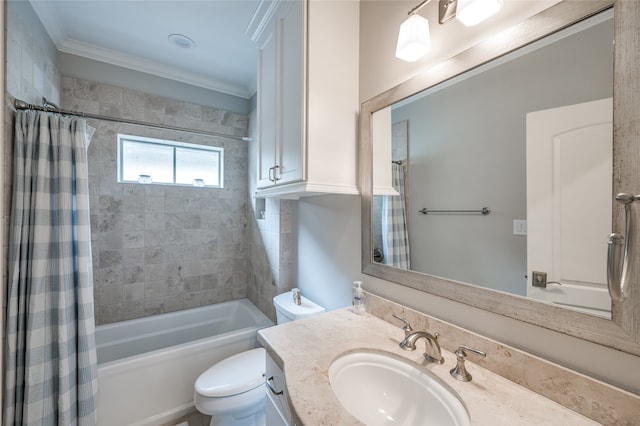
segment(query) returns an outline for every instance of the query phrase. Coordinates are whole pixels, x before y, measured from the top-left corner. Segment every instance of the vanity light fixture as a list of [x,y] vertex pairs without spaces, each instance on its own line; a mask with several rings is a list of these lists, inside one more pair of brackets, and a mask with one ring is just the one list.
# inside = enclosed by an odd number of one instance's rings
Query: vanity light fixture
[[428,4],[432,0],[425,0],[408,12],[409,17],[401,24],[396,49],[396,57],[408,62],[413,62],[424,56],[429,52],[431,45],[429,29],[429,23],[427,19],[417,14],[420,9]]
[[[430,50],[431,44],[428,20],[416,13],[432,0],[424,0],[408,12],[409,17],[401,24],[396,49],[396,57],[408,62],[414,62],[426,55]],[[455,17],[466,26],[476,25],[499,11],[503,4],[503,0],[439,0],[439,23],[444,24]]]
[[457,6],[456,19],[466,26],[469,27],[476,25],[485,20],[499,11],[503,4],[503,0],[457,0]]

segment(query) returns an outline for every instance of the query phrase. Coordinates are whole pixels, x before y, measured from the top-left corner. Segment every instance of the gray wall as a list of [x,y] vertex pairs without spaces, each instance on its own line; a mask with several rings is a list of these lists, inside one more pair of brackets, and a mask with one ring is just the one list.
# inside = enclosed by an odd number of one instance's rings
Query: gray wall
[[369,279],[360,274],[360,197],[349,195],[327,195],[301,198],[298,204],[297,241],[298,247],[298,262],[297,285],[304,295],[328,310],[340,308],[351,304],[351,289],[353,280],[363,279],[367,290]]
[[[410,133],[409,194],[408,213],[410,220],[411,266],[413,270],[526,296],[526,236],[513,235],[513,220],[526,218],[526,113],[611,97],[613,88],[613,19],[593,27],[423,97],[393,111],[393,122],[408,120]],[[491,208],[491,215],[421,215],[416,212],[425,207],[431,209],[479,209],[486,206]]]

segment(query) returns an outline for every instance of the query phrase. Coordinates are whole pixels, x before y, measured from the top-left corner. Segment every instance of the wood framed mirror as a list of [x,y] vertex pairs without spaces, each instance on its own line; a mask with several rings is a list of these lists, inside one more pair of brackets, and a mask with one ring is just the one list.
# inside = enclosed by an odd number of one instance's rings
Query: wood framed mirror
[[[360,116],[360,164],[362,199],[362,267],[364,273],[429,293],[640,356],[640,327],[637,320],[640,316],[639,259],[632,259],[631,293],[624,302],[611,304],[610,314],[602,315],[536,299],[516,292],[507,292],[503,288],[493,289],[474,275],[463,277],[418,267],[389,266],[381,261],[385,254],[377,250],[374,213],[377,194],[385,194],[384,185],[374,181],[374,174],[378,175],[378,167],[402,160],[374,155],[379,144],[378,128],[407,138],[407,125],[380,124],[378,117],[394,115],[388,110],[393,110],[399,123],[403,117],[399,112],[412,96],[424,98],[460,81],[468,81],[468,74],[478,75],[484,68],[495,68],[491,61],[505,62],[507,57],[520,49],[531,49],[534,43],[557,37],[561,31],[572,31],[589,20],[606,21],[606,13],[612,18],[615,48],[612,52],[612,82],[613,135],[612,139],[611,182],[607,208],[610,232],[623,230],[625,225],[622,208],[615,203],[615,194],[622,192],[640,193],[640,124],[637,118],[640,114],[640,71],[637,66],[640,61],[640,7],[638,1],[569,1],[565,0],[507,30],[504,34],[481,41],[473,47],[451,59],[363,103]],[[505,211],[501,206],[491,211],[490,202],[469,204],[470,210],[488,207],[495,218]],[[418,216],[416,207],[437,209],[442,206],[418,205],[413,199],[410,222],[426,219]],[[524,266],[520,268],[521,279],[530,285],[533,278],[525,257]],[[504,215],[508,227],[516,219],[529,219],[527,210],[521,214]],[[423,141],[410,135],[409,153],[416,150],[414,145]],[[598,237],[603,241],[602,258],[606,263],[606,233]],[[496,154],[495,148],[484,148],[475,154]],[[459,256],[457,263],[472,263],[474,258]],[[387,196],[393,196],[393,189],[387,185]],[[409,178],[408,185],[423,187]],[[471,218],[478,225],[483,215]],[[581,98],[568,103],[582,103]],[[600,92],[595,98],[606,98]],[[390,179],[390,166],[385,179]],[[412,158],[406,157],[410,168]],[[589,23],[586,27],[593,28],[595,24]],[[443,105],[441,98],[435,105]]]

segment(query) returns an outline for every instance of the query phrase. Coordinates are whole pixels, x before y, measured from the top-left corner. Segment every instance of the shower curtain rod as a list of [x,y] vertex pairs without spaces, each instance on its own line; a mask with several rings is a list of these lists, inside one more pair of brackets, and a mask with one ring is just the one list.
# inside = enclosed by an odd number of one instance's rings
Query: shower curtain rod
[[147,122],[129,119],[124,119],[107,116],[60,109],[55,105],[43,98],[43,106],[34,105],[18,99],[14,99],[14,107],[18,110],[32,110],[49,112],[92,119],[108,121],[147,127],[151,127],[169,130],[185,132],[204,135],[222,137],[245,141],[252,141],[252,137],[232,135],[222,133],[200,130]]

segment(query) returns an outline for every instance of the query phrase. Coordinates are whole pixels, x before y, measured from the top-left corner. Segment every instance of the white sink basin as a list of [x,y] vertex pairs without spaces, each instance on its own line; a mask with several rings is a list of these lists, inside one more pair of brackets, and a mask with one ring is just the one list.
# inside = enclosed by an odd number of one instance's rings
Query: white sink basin
[[455,392],[433,374],[415,365],[390,355],[372,352],[355,352],[341,356],[332,363],[329,369],[329,378],[331,386],[338,400],[349,413],[368,426],[387,425],[433,425],[444,426],[448,425],[463,426],[470,425],[470,418],[466,408]]

